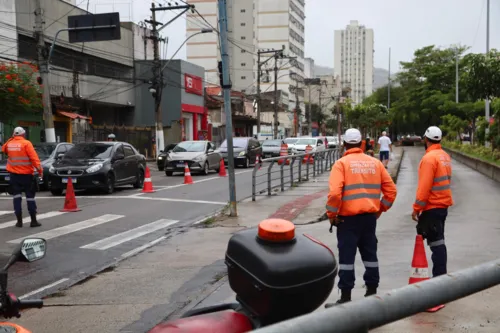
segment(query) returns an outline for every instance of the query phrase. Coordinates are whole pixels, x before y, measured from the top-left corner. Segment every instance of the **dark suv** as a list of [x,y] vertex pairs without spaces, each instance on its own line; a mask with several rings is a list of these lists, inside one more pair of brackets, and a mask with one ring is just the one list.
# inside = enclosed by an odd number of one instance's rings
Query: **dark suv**
[[[246,168],[255,163],[257,155],[262,156],[262,148],[258,140],[250,137],[234,137],[233,140],[233,150],[234,160],[235,166],[242,166]],[[228,156],[227,151],[227,140],[225,140],[220,147],[219,150],[226,164]]]

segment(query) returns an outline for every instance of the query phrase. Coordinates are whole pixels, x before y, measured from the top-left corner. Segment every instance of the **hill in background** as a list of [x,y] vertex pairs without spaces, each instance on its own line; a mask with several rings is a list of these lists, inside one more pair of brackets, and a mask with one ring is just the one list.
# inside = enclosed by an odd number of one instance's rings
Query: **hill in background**
[[[374,71],[374,90],[387,84],[388,80],[388,74],[389,74],[388,70],[381,68],[375,68]],[[315,65],[315,74],[318,75],[332,75],[334,71],[334,69],[326,66]],[[390,76],[394,77],[394,74]]]

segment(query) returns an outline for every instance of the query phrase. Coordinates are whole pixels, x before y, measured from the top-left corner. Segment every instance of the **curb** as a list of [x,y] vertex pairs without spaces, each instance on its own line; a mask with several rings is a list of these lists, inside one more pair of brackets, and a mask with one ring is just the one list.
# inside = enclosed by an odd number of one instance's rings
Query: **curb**
[[397,183],[397,181],[401,166],[401,163],[405,153],[405,150],[403,149],[400,157],[398,162],[397,163],[396,171],[395,171],[393,176],[391,173],[391,177],[393,178],[394,183],[398,184]]

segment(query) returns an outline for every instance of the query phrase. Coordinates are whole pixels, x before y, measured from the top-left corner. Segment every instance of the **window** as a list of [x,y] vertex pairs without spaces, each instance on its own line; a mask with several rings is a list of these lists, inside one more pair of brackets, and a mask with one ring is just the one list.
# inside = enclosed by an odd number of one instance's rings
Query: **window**
[[245,13],[247,11],[245,9],[241,9],[240,11],[241,13]]
[[241,36],[241,40],[245,40],[247,38],[245,36]]
[[124,147],[125,156],[127,157],[132,156],[136,155],[135,154],[133,150],[130,146],[126,145],[122,146]]
[[242,81],[243,80],[246,79],[246,76],[241,76]]
[[246,23],[240,23],[241,26],[246,26]]
[[245,67],[246,65],[246,63],[241,63],[241,66]]
[[241,48],[241,53],[246,53],[246,50],[242,49]]

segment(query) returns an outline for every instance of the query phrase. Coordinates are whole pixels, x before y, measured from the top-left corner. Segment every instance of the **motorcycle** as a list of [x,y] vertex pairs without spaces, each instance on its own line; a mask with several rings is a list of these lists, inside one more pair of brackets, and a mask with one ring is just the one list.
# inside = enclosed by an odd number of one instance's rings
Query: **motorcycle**
[[306,234],[295,235],[295,225],[288,221],[277,219],[269,219],[261,222],[257,228],[243,230],[233,234],[228,243],[225,259],[230,287],[236,294],[236,303],[225,304],[201,308],[187,312],[179,319],[157,325],[148,333],[243,333],[312,312],[324,303],[333,289],[338,271],[338,266],[334,253],[326,245]]
[[[20,318],[22,310],[33,308],[43,308],[43,300],[39,299],[29,300],[23,300],[18,298],[13,294],[8,292],[7,288],[8,276],[8,269],[14,264],[19,261],[32,262],[42,259],[45,255],[46,251],[46,240],[39,238],[27,238],[22,241],[13,252],[5,266],[0,271],[0,316],[8,319],[13,317]],[[32,332],[18,325],[8,322],[0,322],[0,332],[11,333],[30,333]]]

